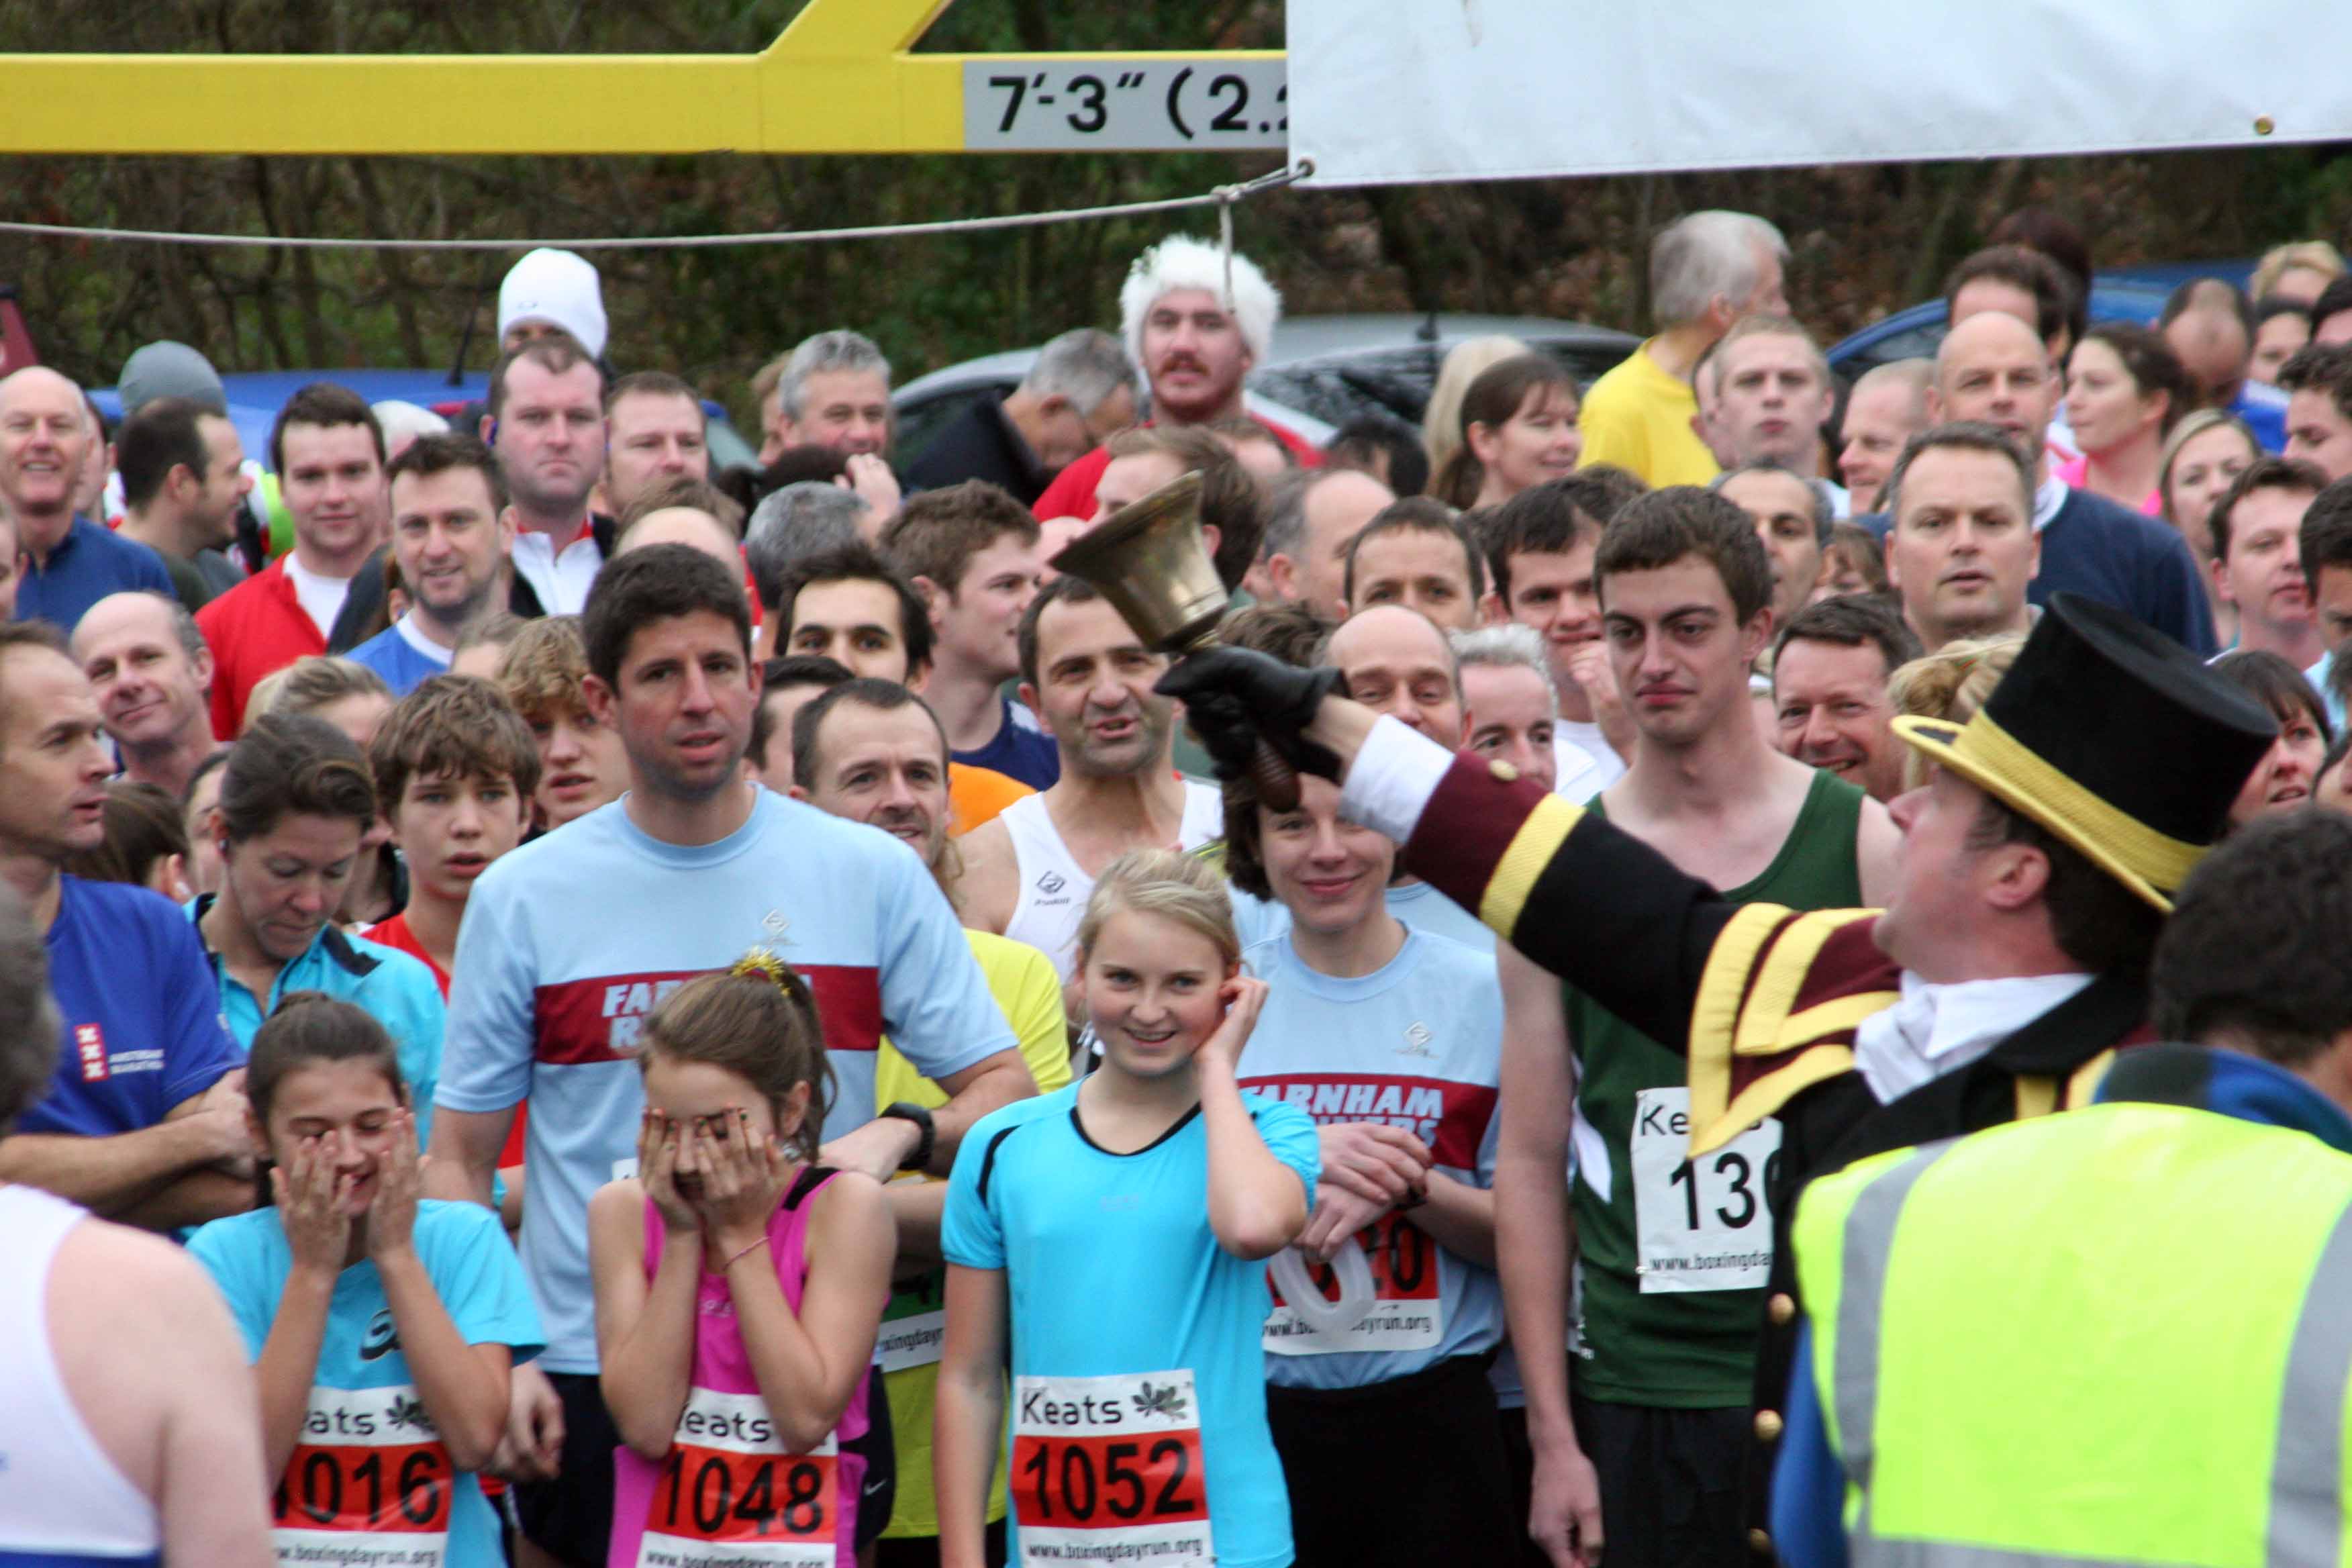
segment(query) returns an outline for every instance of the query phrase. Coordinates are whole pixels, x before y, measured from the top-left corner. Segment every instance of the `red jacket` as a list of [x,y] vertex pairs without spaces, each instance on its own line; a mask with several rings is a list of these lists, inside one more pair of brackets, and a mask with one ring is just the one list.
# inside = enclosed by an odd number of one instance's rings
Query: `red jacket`
[[[1032,509],[1034,516],[1042,521],[1068,516],[1092,520],[1097,509],[1096,488],[1110,459],[1107,447],[1098,447],[1067,465],[1045,489]],[[1302,467],[1319,467],[1322,461],[1319,450],[1299,435],[1280,425],[1253,415],[1253,418],[1288,448]]]
[[281,557],[259,573],[204,605],[195,617],[215,665],[210,696],[214,733],[225,742],[233,742],[240,732],[249,692],[262,679],[304,657],[327,654],[327,640],[300,605]]

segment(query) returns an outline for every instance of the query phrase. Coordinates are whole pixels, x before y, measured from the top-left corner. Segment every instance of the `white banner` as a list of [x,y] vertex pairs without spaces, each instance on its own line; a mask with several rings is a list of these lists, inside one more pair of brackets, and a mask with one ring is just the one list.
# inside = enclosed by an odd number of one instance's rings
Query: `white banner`
[[2352,94],[2344,87],[2344,63],[2352,59],[2352,6],[2262,7],[2194,0],[1920,0],[1913,5],[1825,0],[1287,0],[1291,152],[1314,163],[1318,185],[1484,179],[2222,146],[2352,138]]

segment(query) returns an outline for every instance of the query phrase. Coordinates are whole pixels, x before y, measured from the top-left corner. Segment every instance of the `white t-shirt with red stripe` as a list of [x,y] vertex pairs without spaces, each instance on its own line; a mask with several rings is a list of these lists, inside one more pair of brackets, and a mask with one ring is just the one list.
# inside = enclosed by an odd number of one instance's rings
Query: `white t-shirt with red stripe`
[[628,818],[627,796],[503,857],[477,881],[458,937],[437,1104],[462,1111],[490,1112],[530,1100],[521,1258],[547,1331],[546,1368],[587,1374],[598,1371],[586,1245],[586,1203],[599,1185],[633,1172],[644,1096],[634,1050],[646,1015],[678,984],[766,946],[804,976],[816,1000],[837,1085],[824,1136],[835,1139],[871,1120],[878,1040],[885,1033],[927,1079],[940,1079],[1015,1045],[950,907],[915,853],[889,835],[761,790],[744,826],[713,845],[680,847],[649,837]]

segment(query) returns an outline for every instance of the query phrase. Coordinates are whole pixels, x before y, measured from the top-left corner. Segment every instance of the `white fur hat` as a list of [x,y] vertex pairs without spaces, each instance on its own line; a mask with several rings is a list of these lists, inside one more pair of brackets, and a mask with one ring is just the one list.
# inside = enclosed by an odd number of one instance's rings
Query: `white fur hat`
[[[1122,334],[1130,354],[1139,365],[1144,363],[1142,338],[1144,321],[1153,305],[1164,295],[1179,289],[1203,289],[1223,300],[1226,274],[1223,253],[1217,245],[1191,236],[1175,236],[1141,253],[1132,264],[1121,289]],[[1256,265],[1236,250],[1232,259],[1233,311],[1238,329],[1256,364],[1267,363],[1271,336],[1281,312],[1281,297]]]
[[528,253],[514,264],[500,285],[497,330],[502,342],[509,327],[518,321],[536,319],[552,323],[576,338],[592,358],[602,356],[607,342],[607,319],[601,297],[601,279],[594,267],[577,253],[541,247]]

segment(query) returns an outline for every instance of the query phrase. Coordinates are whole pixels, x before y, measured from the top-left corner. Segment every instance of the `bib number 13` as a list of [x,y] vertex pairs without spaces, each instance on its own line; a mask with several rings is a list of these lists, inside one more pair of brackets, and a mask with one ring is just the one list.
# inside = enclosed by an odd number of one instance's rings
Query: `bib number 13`
[[1761,1288],[1770,1276],[1772,1218],[1768,1195],[1776,1176],[1782,1130],[1779,1121],[1767,1118],[1724,1147],[1694,1160],[1686,1157],[1689,1131],[1688,1089],[1677,1087],[1642,1090],[1637,1097],[1631,1144],[1641,1291],[1648,1294]]

